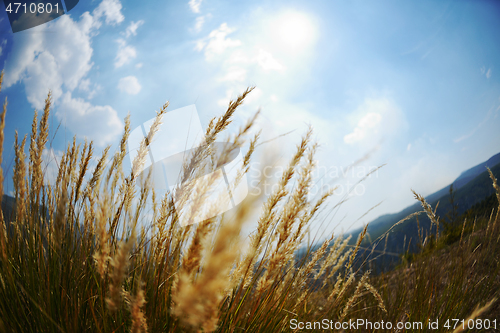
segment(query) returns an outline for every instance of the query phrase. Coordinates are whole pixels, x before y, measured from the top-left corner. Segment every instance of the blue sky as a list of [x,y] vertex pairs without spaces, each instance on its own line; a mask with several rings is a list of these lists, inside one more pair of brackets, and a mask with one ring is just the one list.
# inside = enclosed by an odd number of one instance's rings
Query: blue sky
[[[204,0],[176,1],[81,1],[70,13],[44,25],[14,34],[10,30],[6,15],[0,17],[0,59],[5,75],[1,98],[9,97],[3,167],[12,175],[14,130],[29,134],[34,108],[41,109],[48,90],[53,90],[52,131],[61,121],[61,126],[46,156],[48,162],[54,159],[73,136],[95,140],[98,150],[109,144],[116,145],[122,131],[124,118],[130,111],[133,128],[150,119],[167,99],[173,109],[196,103],[202,124],[206,126],[210,118],[221,114],[230,97],[235,97],[251,84],[257,87],[237,116],[236,126],[261,108],[263,113],[257,126],[263,129],[263,141],[293,130],[290,134],[261,147],[263,152],[286,159],[309,124],[313,126],[321,148],[318,155],[320,185],[327,185],[350,164],[370,152],[369,158],[354,168],[346,178],[335,182],[345,191],[376,165],[387,164],[364,183],[326,226],[328,231],[339,225],[344,230],[361,225],[384,213],[397,211],[414,202],[410,187],[426,196],[450,183],[464,170],[486,160],[500,151],[500,4],[495,1],[226,1]],[[359,220],[364,213],[379,202],[383,203]],[[7,190],[12,190],[12,181],[7,179]],[[254,164],[253,171],[263,165]]]

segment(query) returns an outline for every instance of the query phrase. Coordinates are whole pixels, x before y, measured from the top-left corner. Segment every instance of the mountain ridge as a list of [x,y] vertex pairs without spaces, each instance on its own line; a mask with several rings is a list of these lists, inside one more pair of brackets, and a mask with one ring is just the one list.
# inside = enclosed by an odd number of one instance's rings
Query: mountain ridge
[[[454,189],[457,190],[465,186],[482,173],[486,171],[486,167],[492,168],[500,163],[500,153],[497,153],[484,162],[478,164],[464,171],[450,184],[426,196],[425,198],[427,202],[435,202],[449,193],[449,189],[452,184]],[[373,227],[385,221],[392,216],[397,216],[406,215],[400,218],[400,219],[416,211],[422,206],[417,202],[412,205],[406,207],[395,213],[382,214],[370,222],[369,225]]]

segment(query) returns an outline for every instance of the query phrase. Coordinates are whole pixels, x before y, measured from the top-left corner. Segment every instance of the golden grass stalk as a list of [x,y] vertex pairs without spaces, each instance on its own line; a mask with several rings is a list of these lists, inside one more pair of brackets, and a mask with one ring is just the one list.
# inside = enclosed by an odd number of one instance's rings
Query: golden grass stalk
[[127,152],[127,142],[129,137],[130,131],[130,114],[128,114],[125,119],[125,123],[124,132],[119,146],[120,148],[113,157],[112,163],[108,171],[108,174],[106,178],[106,183],[107,185],[113,176],[111,190],[113,194],[117,183],[120,176],[120,172],[122,163],[125,156]]
[[95,220],[97,233],[97,240],[99,245],[99,249],[94,253],[93,257],[97,266],[97,270],[103,280],[106,277],[107,265],[110,259],[110,252],[109,237],[108,232],[106,226],[108,217],[110,213],[110,208],[109,199],[106,195],[105,198],[101,204],[97,212],[97,215]]
[[[277,247],[279,247],[281,243],[287,241],[292,234],[292,229],[298,220],[299,224],[298,228],[299,232],[302,230],[307,219],[301,219],[301,216],[305,216],[306,209],[309,204],[307,198],[312,180],[312,171],[314,167],[314,155],[317,148],[317,144],[313,144],[307,155],[306,165],[301,169],[297,185],[292,195],[286,203],[283,209],[283,215],[277,226],[277,232],[279,236]],[[312,133],[310,128],[305,137],[309,137]],[[294,238],[299,239],[299,236]],[[294,243],[298,245],[296,241]]]
[[88,144],[85,141],[85,145],[83,151],[81,155],[81,160],[79,166],[80,166],[80,170],[78,178],[75,186],[74,195],[74,204],[76,205],[77,202],[79,198],[80,192],[80,188],[87,172],[87,169],[93,153],[93,143]]
[[359,249],[360,245],[364,238],[367,232],[368,224],[364,226],[364,228],[360,235],[359,234],[358,239],[354,250],[349,259],[349,261],[346,267],[346,268],[348,271],[351,267],[355,257]]
[[496,196],[499,203],[500,205],[500,187],[497,183],[497,179],[496,178],[490,169],[491,168],[487,168],[489,175],[493,183],[494,184],[492,184],[495,190]]
[[477,216],[475,216],[474,219],[472,227],[472,230],[469,236],[469,243],[471,239],[474,234],[475,228],[476,226]]
[[182,267],[182,271],[191,276],[196,273],[200,265],[203,247],[203,242],[208,233],[211,231],[213,225],[214,219],[208,219],[198,224],[193,238],[187,253],[183,258]]
[[[296,171],[296,167],[304,155],[310,140],[311,132],[309,130],[302,139],[300,144],[296,148],[296,152],[289,163],[288,167],[284,171],[278,184],[277,190],[272,192],[264,204],[263,210],[259,218],[256,232],[251,235],[249,248],[244,257],[239,263],[236,268],[234,281],[238,281],[239,278],[243,279],[243,286],[247,287],[253,275],[253,266],[263,249],[263,245],[266,239],[270,242],[271,235],[275,235],[270,230],[278,217],[277,207],[282,200],[287,196],[288,192],[287,187]],[[289,243],[280,250],[281,254],[274,253],[274,263],[278,263],[293,252],[293,244]],[[268,273],[263,273],[266,274],[259,279],[259,291],[267,285],[266,278]]]
[[[51,93],[50,90],[45,102],[44,111],[41,118],[39,128],[36,123],[37,117],[36,109],[32,127],[32,131],[30,147],[30,167],[31,189],[30,193],[31,195],[31,204],[35,207],[37,207],[40,199],[40,192],[42,188],[44,176],[42,170],[42,160],[44,147],[48,140],[48,121],[51,104]],[[36,213],[38,208],[33,208]],[[38,128],[38,134],[36,133]]]
[[[206,144],[200,146],[194,150],[190,159],[183,165],[179,183],[184,183],[190,179],[193,179],[193,173],[199,171],[202,162],[206,160],[210,153],[210,149],[206,149],[214,143],[219,134],[227,128],[232,121],[232,117],[237,108],[242,104],[245,98],[255,87],[249,87],[235,100],[231,100],[225,113],[217,119],[212,119],[209,124],[206,131],[204,140]],[[239,133],[247,132],[249,128]]]
[[174,306],[174,312],[184,324],[196,328],[201,326],[203,330],[209,332],[215,330],[218,319],[218,308],[226,289],[229,285],[230,277],[230,271],[237,256],[237,248],[239,241],[240,230],[250,211],[251,202],[246,202],[238,207],[236,217],[231,221],[223,221],[221,226],[218,232],[212,249],[205,251],[206,255],[206,259],[200,274],[193,282],[191,276],[185,272],[180,273],[176,290],[173,296]]
[[353,235],[349,235],[343,242],[341,237],[337,238],[334,244],[330,249],[330,251],[324,262],[324,263],[318,272],[317,277],[321,276],[325,272],[329,271],[329,272],[323,282],[323,288],[331,278],[342,266],[349,256],[351,252],[351,250],[344,252],[349,242]]
[[150,128],[147,136],[142,141],[137,155],[134,159],[132,163],[131,180],[136,179],[140,171],[142,171],[146,158],[149,149],[147,149],[152,142],[155,134],[157,133],[160,128],[162,118],[168,107],[169,103],[167,101],[163,106],[157,114],[153,123]]
[[335,274],[337,272],[341,269],[346,261],[350,256],[353,250],[349,249],[341,256],[336,261],[335,265],[328,270],[330,271],[326,277],[323,282],[323,287],[325,287],[325,286]]
[[127,241],[122,241],[118,244],[118,248],[114,256],[110,260],[110,266],[113,268],[110,274],[109,295],[106,299],[107,306],[110,311],[115,311],[119,309],[122,300],[123,290],[123,282],[126,276],[127,269],[129,264],[129,260],[130,252],[136,240],[134,229],[132,233]]
[[354,304],[355,300],[359,298],[361,294],[361,290],[365,285],[368,278],[368,276],[370,272],[368,271],[363,274],[363,275],[357,285],[355,290],[353,294],[349,299],[345,306],[344,307],[340,316],[339,321],[343,321],[349,310],[352,306]]
[[148,329],[145,313],[143,312],[143,308],[146,304],[146,300],[144,294],[143,283],[141,282],[138,287],[137,294],[131,298],[129,306],[132,320],[132,323],[130,331],[132,333],[147,333]]
[[[276,275],[275,271],[283,266],[279,263],[285,262],[287,263],[293,260],[294,253],[300,244],[302,238],[301,233],[306,223],[310,220],[306,210],[309,205],[307,198],[312,179],[311,176],[314,165],[314,154],[318,145],[314,144],[310,149],[307,155],[307,159],[305,164],[300,170],[299,176],[296,187],[289,197],[283,208],[281,216],[277,221],[276,232],[273,234],[278,238],[275,247],[275,251],[271,254],[266,266],[267,269],[259,282],[258,292],[261,291],[269,286],[272,277]],[[318,257],[313,256],[314,265],[325,253],[327,245],[325,242],[317,253]],[[310,128],[302,141],[307,143],[312,133]],[[292,229],[296,228],[295,237]]]
[[439,237],[439,220],[429,204],[426,202],[425,198],[418,194],[414,191],[412,190],[413,193],[416,199],[421,202],[421,204],[424,210],[431,221],[433,223],[436,225],[436,239],[440,238]]
[[467,218],[464,219],[464,220],[462,229],[459,243],[461,246],[462,242],[463,236],[465,228],[466,222],[467,222]]
[[[497,299],[495,298],[494,298],[482,307],[476,307],[476,308],[472,313],[464,322],[464,323],[468,323],[469,320],[472,320],[478,317],[485,312],[495,303]],[[452,332],[454,333],[458,333],[464,331],[466,328],[464,326],[460,325]]]
[[379,293],[371,284],[366,281],[364,283],[365,288],[377,299],[379,307],[386,313],[387,313],[387,310],[384,304],[384,302],[381,295]]
[[499,219],[500,209],[500,187],[497,183],[497,179],[489,168],[487,168],[488,172],[493,183],[493,187],[494,187],[498,203],[499,203],[499,206],[498,206],[496,215],[494,223],[494,227],[495,227]]
[[337,281],[332,291],[328,297],[327,300],[329,303],[335,296],[336,298],[335,302],[331,305],[335,306],[339,303],[348,287],[354,282],[355,278],[355,274],[354,274],[351,269],[350,275],[349,273],[347,280],[343,283],[343,279],[339,276],[338,275]]
[[236,187],[240,182],[243,175],[247,174],[250,168],[250,164],[251,158],[255,150],[258,139],[259,141],[260,133],[262,132],[258,131],[260,132],[256,133],[250,142],[249,148],[247,152],[244,157],[243,162],[242,170],[238,170],[238,173],[236,178],[234,187]]
[[16,130],[15,135],[15,162],[14,175],[13,179],[14,185],[16,202],[20,203],[16,207],[16,214],[17,220],[22,220],[24,217],[25,210],[26,190],[26,167],[25,162],[26,156],[24,152],[24,148],[26,143],[27,136],[25,135],[20,146],[18,143],[18,134]]
[[55,220],[52,226],[53,227],[52,234],[54,237],[54,243],[58,250],[61,251],[62,245],[64,238],[66,223],[65,223],[67,216],[67,212],[68,210],[67,205],[69,201],[68,196],[67,190],[68,182],[66,178],[62,187],[58,201],[57,206],[57,210]]
[[334,235],[332,234],[330,238],[326,239],[323,243],[320,248],[315,251],[310,261],[303,267],[298,271],[296,281],[295,288],[301,292],[295,304],[294,310],[298,306],[306,299],[308,292],[306,285],[309,281],[308,280],[309,275],[313,272],[313,270],[321,259],[324,257],[330,243],[333,239]]

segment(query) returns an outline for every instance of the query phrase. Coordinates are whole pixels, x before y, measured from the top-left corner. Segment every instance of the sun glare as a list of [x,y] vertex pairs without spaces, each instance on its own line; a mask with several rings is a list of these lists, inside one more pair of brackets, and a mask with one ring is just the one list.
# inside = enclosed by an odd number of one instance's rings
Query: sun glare
[[275,42],[286,50],[297,51],[304,49],[312,44],[316,38],[316,28],[312,19],[306,14],[294,11],[289,11],[278,16],[271,25],[273,38]]

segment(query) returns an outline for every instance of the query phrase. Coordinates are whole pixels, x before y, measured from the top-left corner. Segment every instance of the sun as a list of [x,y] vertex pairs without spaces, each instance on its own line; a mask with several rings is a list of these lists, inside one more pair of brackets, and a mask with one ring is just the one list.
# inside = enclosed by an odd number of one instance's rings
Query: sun
[[306,49],[313,44],[317,36],[316,24],[310,16],[304,13],[296,11],[287,11],[278,16],[271,24],[271,32],[273,39],[273,41],[286,51],[292,51],[294,52]]

